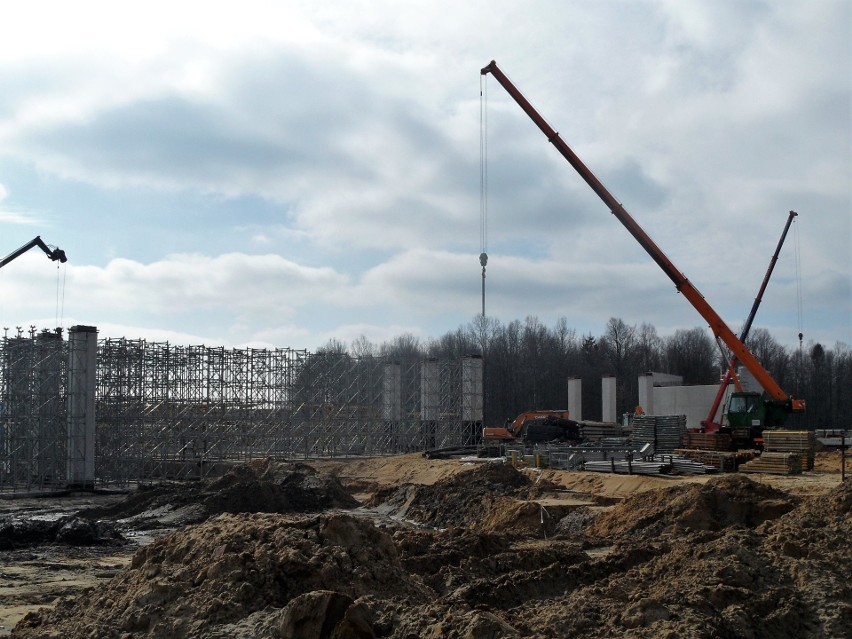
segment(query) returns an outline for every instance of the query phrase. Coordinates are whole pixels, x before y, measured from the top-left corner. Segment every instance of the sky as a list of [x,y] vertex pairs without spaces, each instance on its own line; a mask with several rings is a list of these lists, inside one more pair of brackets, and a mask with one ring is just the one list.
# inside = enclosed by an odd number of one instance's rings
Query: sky
[[609,318],[654,325],[661,336],[707,324],[491,75],[479,71],[493,59],[733,330],[740,333],[792,209],[798,213],[774,269],[755,322],[788,347],[807,341],[852,344],[852,4],[847,0],[669,0],[405,2],[399,1],[244,2],[4,2],[0,33],[0,258],[37,236],[69,255],[63,266],[33,249],[0,269],[0,328],[96,326],[101,336],[233,347],[316,349],[331,341],[383,343],[403,334],[427,341],[471,323],[482,311],[481,251],[487,251],[485,315],[504,323],[532,317],[552,328],[562,316],[578,335],[603,335]]

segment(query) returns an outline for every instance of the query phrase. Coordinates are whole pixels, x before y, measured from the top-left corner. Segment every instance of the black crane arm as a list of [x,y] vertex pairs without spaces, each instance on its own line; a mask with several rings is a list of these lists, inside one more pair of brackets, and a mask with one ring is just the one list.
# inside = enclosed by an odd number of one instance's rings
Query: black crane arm
[[36,236],[34,239],[19,248],[0,260],[0,267],[4,266],[32,248],[37,247],[41,248],[52,261],[58,261],[64,264],[67,260],[65,252],[58,248],[51,249],[41,240],[40,236]]

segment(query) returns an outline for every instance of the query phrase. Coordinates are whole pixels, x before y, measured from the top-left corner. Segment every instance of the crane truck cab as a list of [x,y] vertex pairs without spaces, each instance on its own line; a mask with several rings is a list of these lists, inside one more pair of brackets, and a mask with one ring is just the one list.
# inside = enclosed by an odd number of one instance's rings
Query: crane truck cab
[[791,410],[789,402],[763,398],[762,393],[751,391],[742,391],[732,393],[729,399],[725,419],[727,427],[734,436],[735,442],[744,445],[755,443],[760,449],[763,441],[762,436],[764,429],[783,428]]

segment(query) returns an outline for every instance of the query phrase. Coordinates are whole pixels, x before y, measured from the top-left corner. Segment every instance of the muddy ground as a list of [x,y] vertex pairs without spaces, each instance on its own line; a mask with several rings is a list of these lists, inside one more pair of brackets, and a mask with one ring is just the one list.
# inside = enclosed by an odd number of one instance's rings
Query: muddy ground
[[2,500],[0,507],[0,633],[20,638],[162,638],[289,637],[370,638],[615,637],[798,638],[849,637],[852,626],[852,484],[840,482],[838,453],[821,453],[814,470],[795,476],[725,474],[716,476],[646,477],[514,468],[506,464],[424,459],[418,455],[291,465],[266,461],[237,467],[223,478],[203,483],[147,486],[126,494],[72,495],[50,500]]

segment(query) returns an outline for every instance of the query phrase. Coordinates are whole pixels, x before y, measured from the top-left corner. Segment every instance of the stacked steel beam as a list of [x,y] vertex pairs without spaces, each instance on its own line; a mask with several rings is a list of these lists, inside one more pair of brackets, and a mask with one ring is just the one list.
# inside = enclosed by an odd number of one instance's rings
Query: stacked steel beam
[[667,462],[636,460],[617,460],[613,458],[612,459],[601,461],[586,461],[583,468],[587,471],[623,474],[646,475],[664,474],[671,471],[671,464]]
[[596,441],[608,438],[618,438],[623,436],[625,431],[624,427],[618,423],[600,422],[593,422],[585,421],[580,423],[580,430],[582,437],[586,440]]
[[686,432],[686,415],[680,415],[662,416],[643,415],[634,417],[632,439],[634,446],[640,446],[646,443],[651,444],[656,452],[662,452],[669,453],[682,447]]

